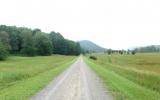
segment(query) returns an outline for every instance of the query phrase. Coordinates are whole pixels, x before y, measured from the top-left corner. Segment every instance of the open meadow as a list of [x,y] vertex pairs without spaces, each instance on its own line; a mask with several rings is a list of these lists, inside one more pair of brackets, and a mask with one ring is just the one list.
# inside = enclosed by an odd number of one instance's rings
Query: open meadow
[[66,69],[72,63],[76,60],[76,56],[67,56],[57,55],[53,55],[51,56],[46,56],[28,57],[13,56],[9,57],[6,61],[1,61],[0,64],[0,100],[26,100],[28,99],[37,92],[45,86],[52,80],[60,73]]
[[91,67],[99,76],[103,81],[106,86],[106,88],[110,90],[112,92],[111,93],[116,100],[156,100],[160,99],[160,54],[158,53],[138,53],[135,55],[126,55],[114,54],[110,55],[104,54],[91,54],[98,58],[95,60],[89,59],[89,55],[88,54],[86,58],[85,56],[85,60]]

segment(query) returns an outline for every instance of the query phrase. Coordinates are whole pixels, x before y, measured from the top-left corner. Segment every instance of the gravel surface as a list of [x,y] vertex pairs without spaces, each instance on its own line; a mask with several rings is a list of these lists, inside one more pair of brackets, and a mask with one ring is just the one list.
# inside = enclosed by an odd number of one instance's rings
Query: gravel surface
[[73,64],[65,71],[54,80],[49,83],[49,85],[37,94],[30,99],[33,100],[111,100],[111,98],[107,93],[107,92],[104,88],[102,83],[98,77],[96,75],[86,64],[83,60],[82,57],[79,57],[77,61]]

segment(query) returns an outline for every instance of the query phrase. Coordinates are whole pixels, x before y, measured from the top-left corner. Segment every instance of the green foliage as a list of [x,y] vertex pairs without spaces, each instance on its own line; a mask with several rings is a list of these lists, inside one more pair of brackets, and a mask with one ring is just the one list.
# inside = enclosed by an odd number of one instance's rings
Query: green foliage
[[4,31],[0,31],[0,41],[6,48],[8,51],[10,49],[9,38],[9,37],[8,33]]
[[51,55],[52,53],[56,54],[71,55],[78,55],[81,53],[81,49],[79,44],[73,41],[67,40],[59,33],[57,33],[53,31],[49,34],[41,32],[41,30],[39,29],[35,29],[33,30],[28,28],[22,27],[10,26],[0,25],[0,37],[2,37],[3,43],[5,47],[9,48],[10,52],[10,53],[17,54],[22,54],[27,56],[42,55]]
[[81,53],[81,49],[80,44],[70,40],[64,39],[64,37],[59,33],[51,32],[49,35],[51,39],[53,47],[54,47],[53,53],[57,54],[72,55],[79,55]]
[[18,28],[14,26],[9,26],[1,25],[0,27],[0,31],[4,31],[8,33],[9,34],[9,38],[10,48],[11,46],[10,50],[12,53],[16,53],[20,51],[21,47],[20,31],[20,28]]
[[7,58],[8,54],[8,52],[5,46],[0,42],[0,60],[5,60]]
[[41,56],[50,55],[52,54],[52,47],[53,49],[51,41],[48,36],[48,35],[41,32],[40,32],[36,33],[36,35],[34,37],[36,50],[38,55],[43,55]]
[[131,53],[133,54],[131,55],[135,55],[136,53],[137,52],[133,50]]
[[33,31],[33,35],[34,35],[39,32],[41,32],[41,30],[39,29],[34,29]]
[[89,58],[93,60],[97,60],[98,59],[94,56],[90,56]]
[[81,52],[80,44],[70,40],[66,40],[67,54],[68,55],[79,55]]
[[66,46],[64,37],[59,33],[53,32],[52,31],[49,35],[52,42],[52,46],[54,47],[53,52],[55,54],[65,54],[66,52]]
[[30,33],[24,33],[22,37],[23,40],[21,41],[23,41],[21,53],[28,56],[34,56],[36,52],[36,48],[35,47],[32,33],[28,32]]
[[107,50],[108,55],[110,55],[112,52],[112,50],[110,49]]
[[77,41],[76,45],[75,49],[76,47],[76,51],[75,55],[79,55],[80,54],[82,50],[81,51],[80,42],[79,44]]
[[9,40],[9,36],[7,32],[3,31],[0,31],[0,60],[5,60],[6,59],[8,55],[8,51],[10,48]]

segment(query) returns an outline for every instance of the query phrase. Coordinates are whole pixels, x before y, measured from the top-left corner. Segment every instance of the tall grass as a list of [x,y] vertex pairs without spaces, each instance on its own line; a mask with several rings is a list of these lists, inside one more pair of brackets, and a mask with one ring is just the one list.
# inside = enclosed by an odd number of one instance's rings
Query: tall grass
[[75,58],[74,56],[68,56],[54,55],[52,56],[46,56],[40,57],[42,56],[36,57],[19,57],[15,56],[11,57],[7,60],[3,62],[0,62],[0,100],[25,100],[27,99],[38,91],[46,85],[47,85],[50,80],[54,79],[54,77],[64,70],[72,63]]
[[[106,84],[110,84],[113,89],[114,93],[117,93],[121,95],[117,96],[118,97],[122,97],[122,99],[126,98],[136,100],[157,100],[160,95],[160,59],[160,54],[139,54],[132,56],[134,55],[105,55],[99,54],[95,56],[99,59],[95,61],[89,60],[86,61],[88,62],[92,62],[93,64],[90,63],[91,66],[98,66],[98,68],[96,67],[93,69],[98,71],[95,71],[105,80]],[[113,83],[113,80],[119,80],[118,83]],[[109,76],[106,74],[110,72]],[[107,78],[108,77],[112,77],[112,78],[113,79]],[[116,76],[118,77],[113,77],[111,76]],[[146,91],[151,91],[147,93]],[[103,70],[99,70],[103,68]],[[112,84],[116,84],[116,86],[114,85]],[[120,93],[118,92],[119,90],[120,92]],[[104,74],[102,75],[99,74]],[[135,87],[140,87],[138,88]],[[147,94],[148,96],[145,95]]]

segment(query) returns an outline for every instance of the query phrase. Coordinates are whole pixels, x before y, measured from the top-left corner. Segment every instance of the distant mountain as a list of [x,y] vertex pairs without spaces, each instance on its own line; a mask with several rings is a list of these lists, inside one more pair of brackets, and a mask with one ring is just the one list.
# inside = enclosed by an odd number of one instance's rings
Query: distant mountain
[[84,51],[95,52],[102,52],[106,51],[106,49],[90,41],[86,40],[81,40],[83,41],[79,41],[81,47]]

